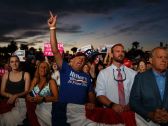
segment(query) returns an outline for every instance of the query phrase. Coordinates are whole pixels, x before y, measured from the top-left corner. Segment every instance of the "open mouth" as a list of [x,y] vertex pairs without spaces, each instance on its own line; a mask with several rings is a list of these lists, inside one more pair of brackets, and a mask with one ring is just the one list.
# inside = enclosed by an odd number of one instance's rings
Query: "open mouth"
[[79,66],[83,64],[80,62],[77,63],[78,67]]
[[81,63],[76,63],[79,65],[81,65]]

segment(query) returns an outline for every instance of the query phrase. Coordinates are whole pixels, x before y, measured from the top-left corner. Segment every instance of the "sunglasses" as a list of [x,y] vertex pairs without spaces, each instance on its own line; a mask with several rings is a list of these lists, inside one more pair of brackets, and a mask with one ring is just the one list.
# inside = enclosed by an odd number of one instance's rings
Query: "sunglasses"
[[[118,77],[115,77],[114,70],[113,68],[113,76],[115,81],[125,81],[126,79],[126,74],[124,68],[122,70],[124,74],[125,75],[121,78],[123,79],[118,79]],[[117,72],[118,72],[118,71],[117,70]]]

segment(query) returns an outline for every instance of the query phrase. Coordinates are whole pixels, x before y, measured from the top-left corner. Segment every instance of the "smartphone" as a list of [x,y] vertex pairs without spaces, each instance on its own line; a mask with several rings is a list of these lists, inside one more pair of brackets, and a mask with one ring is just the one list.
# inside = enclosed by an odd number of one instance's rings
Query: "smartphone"
[[29,91],[29,95],[33,97],[37,96],[36,95],[36,94],[33,89],[30,93]]

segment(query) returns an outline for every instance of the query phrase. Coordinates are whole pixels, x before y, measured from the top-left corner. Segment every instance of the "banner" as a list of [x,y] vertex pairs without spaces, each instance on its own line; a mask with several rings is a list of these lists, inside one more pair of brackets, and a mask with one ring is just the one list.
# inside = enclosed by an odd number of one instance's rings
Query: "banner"
[[[47,56],[53,56],[52,49],[51,48],[51,44],[49,43],[44,43],[44,55]],[[58,43],[58,49],[60,52],[62,54],[64,50],[63,43]]]

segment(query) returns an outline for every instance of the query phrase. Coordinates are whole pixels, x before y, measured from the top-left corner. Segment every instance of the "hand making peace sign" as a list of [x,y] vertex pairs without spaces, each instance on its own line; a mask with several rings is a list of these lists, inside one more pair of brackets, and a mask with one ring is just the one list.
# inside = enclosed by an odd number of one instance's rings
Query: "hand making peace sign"
[[49,10],[50,16],[48,20],[48,25],[51,29],[52,28],[56,27],[57,16],[56,15],[52,15],[54,14],[50,11]]

